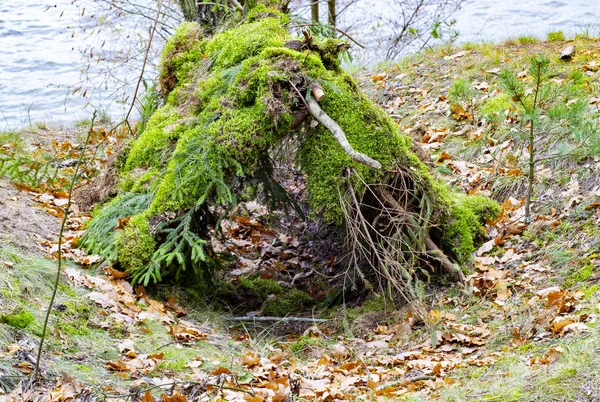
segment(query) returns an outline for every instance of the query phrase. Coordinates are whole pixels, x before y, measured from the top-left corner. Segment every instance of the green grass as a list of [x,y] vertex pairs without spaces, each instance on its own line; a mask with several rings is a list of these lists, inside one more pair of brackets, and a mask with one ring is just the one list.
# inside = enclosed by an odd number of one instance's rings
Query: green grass
[[538,38],[534,36],[530,35],[522,35],[517,38],[518,43],[522,44],[531,43],[536,43],[538,40]]
[[[58,290],[57,299],[51,316],[46,340],[43,360],[45,368],[50,375],[65,373],[91,386],[110,384],[123,387],[127,380],[106,370],[106,361],[114,361],[120,358],[117,345],[125,339],[134,338],[137,353],[151,354],[163,352],[164,356],[156,370],[149,376],[176,375],[183,378],[193,374],[187,363],[195,358],[224,365],[233,360],[238,361],[227,347],[221,347],[209,342],[200,342],[192,347],[184,347],[174,342],[165,325],[151,320],[134,325],[116,323],[113,317],[101,314],[101,309],[88,299],[89,290],[68,282],[63,278]],[[0,345],[23,344],[33,346],[26,351],[34,355],[38,351],[34,347],[41,334],[46,305],[50,297],[56,266],[55,262],[24,253],[13,248],[0,247]],[[187,319],[202,322],[209,321],[211,316],[191,301]],[[8,376],[21,374],[13,366],[14,361],[0,358],[0,372]],[[13,266],[7,269],[2,262],[8,262]]]
[[[600,396],[600,354],[596,353],[600,346],[600,332],[593,328],[591,334],[585,338],[577,337],[568,339],[558,340],[534,349],[523,346],[508,353],[498,362],[490,368],[462,370],[453,377],[459,384],[440,391],[440,401],[464,401],[468,400],[489,401],[512,401],[595,400]],[[529,364],[531,358],[541,356],[551,348],[558,346],[564,351],[556,362],[550,364],[533,366]]]
[[563,31],[558,30],[560,31],[557,31],[551,32],[547,34],[547,41],[551,42],[556,41],[563,41],[565,40],[565,36],[563,32]]
[[25,143],[21,135],[21,131],[17,130],[9,130],[0,132],[0,153],[6,152],[7,153],[18,152],[22,152],[25,148]]

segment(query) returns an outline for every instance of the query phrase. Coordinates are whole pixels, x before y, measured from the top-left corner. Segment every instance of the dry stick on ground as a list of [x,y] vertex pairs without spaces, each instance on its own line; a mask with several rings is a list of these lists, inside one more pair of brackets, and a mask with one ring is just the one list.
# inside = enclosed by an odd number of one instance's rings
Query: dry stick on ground
[[316,120],[324,126],[333,134],[335,138],[352,160],[376,169],[381,169],[381,164],[377,161],[364,154],[355,151],[348,141],[341,127],[321,109],[316,99],[312,96],[306,96],[306,102],[310,112]]
[[29,386],[39,377],[39,370],[44,341],[46,335],[47,327],[59,284],[62,267],[62,250],[63,236],[66,224],[69,214],[72,201],[73,189],[79,177],[81,167],[93,129],[98,111],[94,111],[88,132],[80,154],[71,180],[69,184],[68,201],[63,211],[63,215],[58,239],[57,262],[57,269],[53,291],[46,313],[38,349],[35,367]]
[[233,321],[246,321],[269,322],[273,321],[278,322],[278,321],[285,322],[303,322],[320,323],[327,322],[330,320],[308,317],[282,317],[260,316],[255,317],[253,316],[242,316],[238,317],[231,317],[226,320]]

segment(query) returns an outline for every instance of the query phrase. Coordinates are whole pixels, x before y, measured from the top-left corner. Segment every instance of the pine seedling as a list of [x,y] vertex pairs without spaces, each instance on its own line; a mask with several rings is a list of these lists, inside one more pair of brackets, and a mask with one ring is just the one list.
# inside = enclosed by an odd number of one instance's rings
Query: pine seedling
[[527,74],[518,76],[513,71],[503,70],[500,75],[501,88],[512,98],[513,106],[518,109],[520,128],[517,133],[518,139],[523,139],[527,146],[529,155],[526,162],[527,182],[527,190],[525,204],[525,222],[531,222],[531,203],[533,195],[535,179],[535,169],[538,163],[544,160],[576,155],[579,149],[579,157],[597,153],[599,141],[594,136],[596,122],[586,117],[589,107],[586,94],[583,90],[585,79],[575,74],[566,79],[554,79],[549,59],[543,54],[531,58]]

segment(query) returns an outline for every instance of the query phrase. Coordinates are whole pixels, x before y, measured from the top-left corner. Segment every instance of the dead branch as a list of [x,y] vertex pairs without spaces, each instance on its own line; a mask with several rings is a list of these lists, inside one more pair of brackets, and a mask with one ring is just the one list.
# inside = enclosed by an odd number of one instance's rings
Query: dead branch
[[[465,277],[459,267],[452,263],[446,255],[433,241],[429,236],[425,236],[424,242],[429,252],[428,254],[440,263],[442,267],[451,277],[455,282],[465,283]],[[394,208],[398,214],[406,214],[405,210],[385,188],[379,188],[378,190],[385,202]]]
[[316,101],[319,102],[325,95],[325,93],[321,85],[316,82],[311,83],[312,93]]
[[451,276],[454,281],[459,282],[464,284],[466,281],[465,276],[457,265],[452,263],[442,250],[435,244],[431,238],[427,237],[425,239],[425,244],[429,251],[429,255],[436,259],[441,265],[444,270]]
[[328,319],[323,319],[308,317],[283,317],[261,316],[242,316],[238,317],[231,317],[226,320],[233,321],[246,321],[269,322],[277,321],[284,322],[300,322],[319,323],[328,322]]
[[376,169],[381,169],[381,164],[377,161],[364,154],[355,151],[348,141],[341,127],[321,109],[317,101],[314,97],[310,96],[306,100],[310,112],[313,117],[333,134],[335,138],[352,160]]

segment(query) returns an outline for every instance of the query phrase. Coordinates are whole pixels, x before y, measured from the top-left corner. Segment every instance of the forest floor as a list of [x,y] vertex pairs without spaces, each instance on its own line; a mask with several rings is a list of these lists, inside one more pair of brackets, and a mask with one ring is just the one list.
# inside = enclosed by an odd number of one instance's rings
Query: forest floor
[[[65,253],[68,259],[54,304],[41,366],[43,380],[28,388],[56,267],[57,240],[66,192],[47,190],[41,183],[16,186],[5,178],[0,183],[0,400],[95,401],[273,400],[496,400],[503,401],[596,400],[600,399],[600,329],[597,324],[600,305],[600,158],[590,149],[537,164],[533,223],[523,223],[527,149],[514,108],[502,97],[497,74],[506,67],[526,79],[529,55],[548,54],[558,86],[576,78],[584,89],[577,94],[591,104],[586,120],[593,123],[598,119],[600,41],[586,38],[570,41],[536,41],[524,38],[499,45],[466,45],[460,48],[443,48],[410,57],[375,72],[358,74],[362,86],[431,157],[431,165],[449,182],[469,193],[490,195],[503,205],[503,217],[488,224],[485,242],[475,253],[467,286],[432,285],[427,289],[428,323],[418,322],[407,309],[395,311],[381,298],[373,298],[360,305],[321,312],[329,322],[314,324],[282,320],[263,323],[230,321],[232,315],[215,311],[184,289],[170,287],[132,288],[123,273],[105,266],[90,270],[96,259],[75,248],[89,215],[74,210],[67,222]],[[231,241],[223,246],[245,257],[246,267],[255,264],[247,250],[263,247],[264,240],[277,238],[284,247],[267,260],[268,264],[293,273],[310,251],[311,244],[289,230],[265,223],[261,206],[254,205],[245,216],[230,223]],[[49,130],[0,134],[1,147],[10,154],[19,147],[32,154],[50,153],[68,178],[86,128],[56,132]],[[553,138],[545,133],[541,155],[559,148],[570,133],[562,133]],[[561,49],[575,44],[575,56],[568,62],[558,59]],[[117,147],[120,135],[103,141]],[[319,255],[321,265],[328,266],[326,255]],[[87,174],[102,167],[102,159]]]

